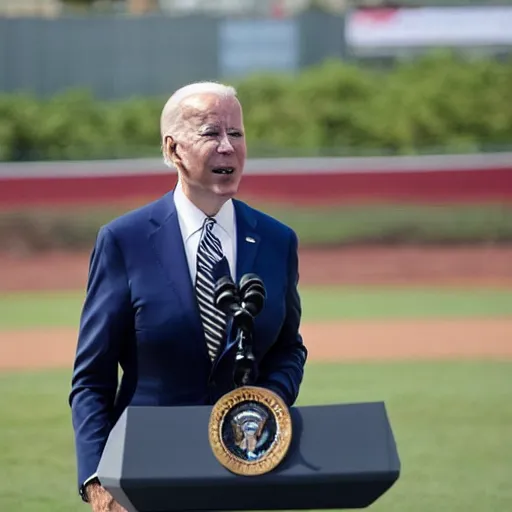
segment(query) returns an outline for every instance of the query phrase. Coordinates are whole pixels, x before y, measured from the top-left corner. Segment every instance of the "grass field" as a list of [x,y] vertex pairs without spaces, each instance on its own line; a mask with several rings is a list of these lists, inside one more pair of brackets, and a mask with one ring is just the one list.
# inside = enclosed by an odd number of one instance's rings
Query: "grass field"
[[[478,316],[482,317],[512,315],[512,289],[481,289],[473,290],[466,288],[457,289],[413,288],[388,288],[378,287],[356,288],[307,287],[301,290],[304,322],[334,319],[426,318],[434,318]],[[26,327],[77,326],[84,293],[60,292],[58,293],[12,293],[0,295],[0,329],[14,329]]]
[[[395,243],[399,241],[410,243],[508,243],[512,241],[512,208],[506,204],[465,205],[461,204],[414,204],[405,203],[374,205],[341,205],[335,207],[331,204],[287,205],[260,202],[260,198],[251,198],[247,201],[254,207],[266,212],[284,222],[296,231],[302,244],[314,244]],[[42,208],[0,212],[0,249],[4,239],[8,244],[12,236],[21,237],[28,246],[64,247],[90,249],[100,226],[130,209],[142,204],[142,200],[133,205],[105,206],[59,206],[54,209]]]
[[[358,401],[385,400],[397,440],[402,463],[402,475],[395,487],[370,509],[383,512],[484,512],[512,510],[512,434],[512,362],[474,361],[473,362],[330,364],[309,363],[299,401],[300,405]],[[67,397],[69,389],[70,369],[47,372],[0,373],[0,512],[65,512],[85,510],[76,495],[73,441]],[[304,321],[347,318],[361,319],[418,317],[427,318],[477,316],[510,316],[512,312],[512,291],[488,290],[483,291],[418,289],[386,290],[379,288],[332,290],[314,288],[303,290]],[[0,298],[0,330],[22,327],[76,326],[82,295],[78,294],[6,295]]]
[[[504,511],[511,509],[512,439],[510,428],[512,421],[512,365],[504,363],[430,363],[343,365],[309,364],[300,400],[300,404],[315,404],[382,399],[386,402],[397,440],[402,462],[402,476],[394,488],[370,509],[377,511],[462,512]],[[66,400],[69,383],[69,371],[57,371],[50,373],[18,374],[0,376],[0,432],[0,510],[23,512],[63,512],[84,510],[75,495],[75,471],[71,427]]]

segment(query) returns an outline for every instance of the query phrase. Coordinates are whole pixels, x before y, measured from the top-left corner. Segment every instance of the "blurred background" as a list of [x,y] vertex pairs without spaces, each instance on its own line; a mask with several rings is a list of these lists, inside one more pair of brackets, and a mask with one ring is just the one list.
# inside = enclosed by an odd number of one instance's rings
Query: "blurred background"
[[236,85],[243,107],[249,154],[239,197],[289,224],[299,233],[303,334],[311,355],[299,403],[386,400],[405,470],[396,487],[370,508],[383,511],[479,511],[512,510],[512,438],[509,433],[512,417],[512,0],[111,0],[0,0],[0,410],[0,511],[79,511],[74,478],[74,452],[67,393],[91,250],[99,227],[118,215],[162,195],[175,184],[175,174],[164,166],[160,153],[159,118],[163,104],[175,89],[192,81],[215,80]]

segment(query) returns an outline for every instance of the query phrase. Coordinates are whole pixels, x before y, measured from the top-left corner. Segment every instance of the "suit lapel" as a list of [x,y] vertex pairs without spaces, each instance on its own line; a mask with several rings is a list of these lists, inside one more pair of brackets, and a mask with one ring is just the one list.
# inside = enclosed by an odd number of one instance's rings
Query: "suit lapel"
[[207,350],[194,288],[190,276],[187,259],[172,192],[163,197],[155,206],[152,219],[156,226],[150,235],[150,241],[168,284],[172,287],[181,303],[183,312],[188,317],[188,323],[193,331],[194,338],[203,342],[200,350],[207,357]]
[[254,272],[254,264],[260,241],[260,237],[256,230],[256,218],[248,208],[242,203],[238,201],[234,201],[236,215],[237,229],[237,249],[236,278],[236,283],[238,283],[243,275],[250,272]]

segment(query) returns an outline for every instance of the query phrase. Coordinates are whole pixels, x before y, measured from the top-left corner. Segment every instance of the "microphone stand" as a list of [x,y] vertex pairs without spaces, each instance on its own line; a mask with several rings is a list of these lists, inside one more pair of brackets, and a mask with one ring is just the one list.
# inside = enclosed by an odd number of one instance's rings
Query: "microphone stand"
[[261,311],[266,295],[263,283],[259,277],[253,274],[246,274],[241,278],[239,289],[228,275],[222,276],[215,284],[215,302],[218,308],[233,318],[233,324],[236,329],[236,336],[235,340],[237,348],[233,374],[234,384],[238,387],[254,385],[257,377],[256,360],[253,351],[253,336],[254,318]]
[[243,306],[239,306],[233,316],[233,321],[237,331],[236,339],[237,351],[235,356],[234,381],[237,387],[253,385],[256,379],[256,363],[252,347],[252,333],[254,322],[254,317]]

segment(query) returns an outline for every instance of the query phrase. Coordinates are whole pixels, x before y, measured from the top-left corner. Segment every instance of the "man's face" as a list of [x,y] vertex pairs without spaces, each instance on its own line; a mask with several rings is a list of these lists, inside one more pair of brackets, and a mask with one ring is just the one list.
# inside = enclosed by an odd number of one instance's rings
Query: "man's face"
[[166,144],[170,155],[172,142],[174,142],[173,159],[178,168],[183,185],[195,194],[216,196],[227,199],[235,195],[241,179],[246,157],[246,147],[244,131],[242,109],[237,99],[232,97],[222,98],[212,94],[198,94],[185,99],[182,104],[182,121],[179,132],[166,139]]

